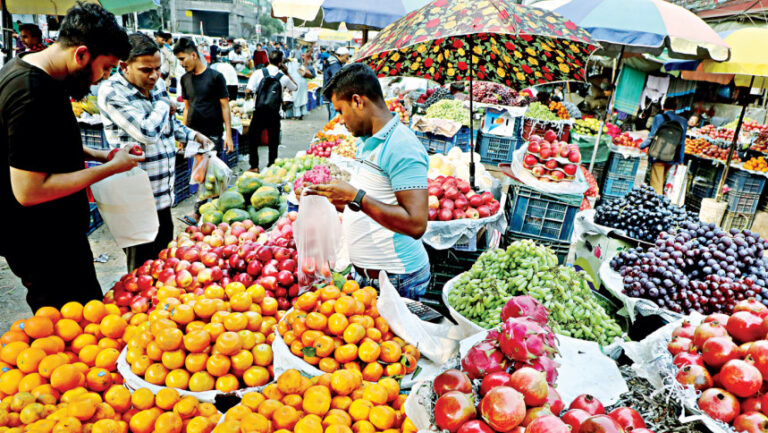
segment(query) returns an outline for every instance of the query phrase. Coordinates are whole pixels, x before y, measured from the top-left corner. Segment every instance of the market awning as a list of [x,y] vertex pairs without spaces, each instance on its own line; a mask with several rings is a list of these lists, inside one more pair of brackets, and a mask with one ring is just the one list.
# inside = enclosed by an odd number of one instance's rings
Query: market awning
[[[10,13],[17,14],[65,15],[67,11],[75,5],[78,0],[4,0],[5,6]],[[119,15],[150,10],[160,6],[160,0],[83,0],[87,3],[98,3],[114,14]]]

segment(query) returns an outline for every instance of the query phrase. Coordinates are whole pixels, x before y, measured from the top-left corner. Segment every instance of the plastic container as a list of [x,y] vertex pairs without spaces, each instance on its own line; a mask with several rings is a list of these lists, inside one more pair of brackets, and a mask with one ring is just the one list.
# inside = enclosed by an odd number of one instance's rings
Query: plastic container
[[602,188],[601,193],[606,200],[612,200],[618,198],[622,198],[630,192],[634,186],[635,178],[633,177],[618,176],[608,173]]
[[619,176],[627,178],[633,178],[636,176],[640,161],[640,158],[625,158],[620,154],[612,151],[608,165],[608,176]]
[[478,143],[477,148],[481,158],[481,162],[485,164],[493,164],[508,163],[512,161],[514,151],[524,144],[523,140],[510,137],[499,136],[480,132],[478,135]]
[[231,153],[227,153],[223,141],[222,141],[220,146],[218,146],[217,151],[217,156],[221,159],[226,163],[228,167],[233,168],[237,166],[239,157],[238,150],[238,141],[235,140],[234,136],[238,135],[233,133],[233,150]]
[[[436,303],[442,304],[441,296],[444,284],[459,274],[469,270],[485,249],[473,251],[459,251],[454,249],[442,250],[436,250],[426,245],[426,247],[430,261],[431,280],[422,301],[428,300],[432,302],[430,306]],[[437,311],[442,311],[446,308],[444,306]]]
[[414,131],[415,135],[420,139],[428,152],[446,154],[455,146],[459,146],[460,149],[465,152],[469,150],[470,142],[470,129],[466,126],[462,126],[456,134],[452,137],[447,137],[437,134]]
[[236,149],[238,149],[238,155],[249,155],[249,146],[246,137],[241,135],[236,131],[233,130],[233,143]]
[[579,210],[580,204],[571,204],[564,200],[558,200],[555,195],[545,194],[527,186],[513,185],[514,193],[513,199],[509,201],[505,211],[508,222],[508,233],[519,237],[569,242],[573,230],[575,216]]
[[[729,172],[725,183],[730,189],[726,196],[728,203],[728,213],[748,213],[753,214],[757,211],[758,205],[766,183],[766,178],[762,176],[752,174],[742,170],[732,169]],[[718,184],[720,177],[722,172],[718,178]]]
[[755,213],[740,213],[736,212],[726,211],[722,221],[721,228],[726,231],[734,228],[738,230],[742,230],[750,228],[754,219]]
[[107,150],[109,147],[104,134],[103,125],[96,126],[84,124],[79,124],[80,128],[82,144],[89,148],[99,150]]
[[97,205],[94,203],[89,203],[90,211],[90,217],[89,228],[87,234],[89,235],[94,232],[97,228],[101,226],[103,222],[103,220],[99,212]]
[[174,207],[191,195],[190,190],[190,171],[189,162],[181,154],[177,154],[176,159],[174,183],[174,200],[173,205]]

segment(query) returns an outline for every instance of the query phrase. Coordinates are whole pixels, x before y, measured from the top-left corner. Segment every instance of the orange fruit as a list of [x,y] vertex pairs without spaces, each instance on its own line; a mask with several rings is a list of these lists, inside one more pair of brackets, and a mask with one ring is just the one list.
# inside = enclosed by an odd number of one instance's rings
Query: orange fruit
[[253,411],[255,411],[262,402],[265,401],[265,397],[261,393],[251,391],[244,394],[241,399],[241,404],[247,407]]
[[74,340],[71,341],[70,346],[74,353],[79,354],[82,348],[89,345],[96,345],[98,342],[97,338],[93,335],[86,333],[78,335]]
[[282,397],[281,402],[285,405],[290,406],[298,410],[302,408],[303,397],[298,394],[289,394]]
[[154,319],[150,316],[149,325],[149,330],[153,335],[157,335],[162,329],[172,328],[173,329],[178,328],[178,325],[170,319],[162,317],[155,317]]
[[304,394],[302,405],[303,412],[317,415],[322,417],[327,413],[330,408],[332,398],[329,389],[323,386],[316,385],[309,388]]
[[105,315],[100,322],[100,330],[103,335],[107,337],[115,339],[122,338],[128,324],[125,319],[118,315]]
[[319,369],[324,372],[328,373],[332,373],[340,368],[340,364],[336,360],[332,358],[327,357],[321,359],[317,364]]
[[203,371],[194,373],[190,378],[188,387],[190,391],[197,392],[208,391],[214,389],[215,384],[215,380],[207,371]]
[[277,313],[278,309],[278,304],[276,299],[269,297],[265,297],[261,303],[261,314],[264,316],[273,316]]
[[349,321],[345,315],[338,313],[333,313],[328,319],[327,327],[329,332],[334,335],[341,336],[349,325]]
[[233,355],[239,352],[242,348],[242,344],[239,337],[237,333],[229,331],[223,333],[216,339],[215,348],[217,350],[221,353],[225,355]]
[[191,353],[186,356],[184,365],[187,370],[192,373],[203,371],[205,370],[206,363],[208,359],[208,355],[205,353]]
[[359,284],[354,280],[347,280],[342,287],[342,292],[346,294],[350,294],[360,289]]
[[52,335],[54,331],[54,325],[50,318],[39,316],[35,316],[26,320],[23,324],[23,331],[31,338],[43,338]]
[[37,387],[43,385],[47,383],[46,379],[41,376],[40,374],[35,372],[35,373],[26,374],[18,383],[18,388],[19,392],[30,392]]
[[322,422],[321,418],[315,415],[310,414],[302,418],[298,421],[293,429],[293,433],[323,433],[324,429],[323,430]]
[[210,356],[206,363],[206,369],[212,376],[216,377],[220,377],[228,373],[230,369],[231,365],[230,358],[224,355],[218,353]]
[[230,305],[233,311],[242,312],[248,311],[253,303],[252,297],[246,292],[242,292],[233,295],[230,299]]
[[277,382],[277,386],[280,391],[284,394],[299,394],[301,390],[302,384],[302,377],[298,370],[292,369],[288,369],[282,374],[278,377]]
[[207,298],[197,299],[193,307],[195,315],[203,319],[207,319],[214,315],[216,311],[216,305],[214,301]]
[[162,363],[154,363],[147,368],[144,375],[145,380],[150,383],[156,385],[164,385],[166,377],[169,371]]
[[357,359],[358,351],[358,347],[353,344],[345,344],[335,349],[334,354],[334,358],[340,363],[346,363],[351,362]]
[[319,292],[305,292],[296,299],[296,303],[294,304],[294,308],[304,311],[308,312],[313,310],[318,300],[319,296]]
[[326,433],[353,433],[352,429],[349,427],[345,425],[341,424],[331,424],[326,427],[325,432]]
[[7,395],[11,395],[15,394],[18,390],[18,385],[23,378],[24,377],[24,373],[17,369],[11,369],[3,372],[0,376],[0,392],[1,392]]
[[103,368],[111,371],[115,371],[116,367],[116,362],[121,352],[116,349],[112,348],[108,348],[100,351],[96,357],[94,364],[95,367]]
[[30,347],[27,343],[20,341],[14,341],[7,344],[0,349],[0,360],[7,363],[12,365],[16,365],[16,361],[20,353]]
[[73,302],[66,303],[66,304],[62,306],[60,310],[62,318],[66,319],[70,319],[79,322],[83,317],[83,306],[78,302]]
[[268,399],[278,400],[282,400],[285,394],[279,389],[277,383],[271,383],[262,390],[262,394]]
[[269,419],[260,414],[256,413],[252,413],[245,416],[241,421],[240,425],[243,432],[270,433],[272,432],[272,425]]
[[105,369],[95,367],[90,369],[86,375],[86,381],[89,390],[97,392],[101,392],[109,388],[112,384],[112,377],[109,371]]
[[387,403],[388,399],[388,393],[386,389],[381,385],[376,383],[366,386],[363,390],[363,398],[371,402],[375,405],[382,405]]
[[155,340],[160,350],[165,351],[173,351],[178,349],[181,345],[183,337],[183,332],[176,328],[164,328],[159,331],[155,336]]
[[74,340],[78,335],[82,334],[83,330],[77,322],[71,319],[65,318],[58,321],[54,326],[56,335],[66,342]]
[[138,376],[143,376],[146,372],[146,371],[153,363],[151,359],[145,355],[135,360],[131,365],[131,371]]
[[307,315],[306,319],[307,323],[307,327],[312,330],[316,330],[320,331],[324,330],[327,324],[327,317],[320,313],[316,312],[312,312]]
[[313,346],[315,350],[315,356],[323,358],[331,355],[335,349],[335,345],[333,340],[330,336],[322,335],[314,341]]
[[51,373],[50,382],[51,386],[61,392],[65,392],[78,386],[85,380],[83,373],[76,367],[70,364],[65,364],[54,369],[52,375]]
[[408,344],[402,348],[403,353],[405,354],[412,355],[417,361],[419,360],[421,355],[419,351],[415,346]]
[[170,388],[164,388],[159,390],[155,396],[155,405],[161,409],[168,411],[172,409],[175,404],[180,400],[180,396],[177,390]]
[[239,383],[237,377],[233,374],[226,374],[217,378],[215,384],[215,388],[219,391],[226,393],[233,392],[239,388]]
[[100,323],[103,318],[107,315],[107,311],[105,305],[100,301],[96,300],[92,300],[84,305],[82,314],[84,319],[90,322],[95,323]]
[[324,335],[321,331],[313,330],[308,330],[303,333],[301,337],[302,345],[306,347],[312,347],[315,341],[320,337]]
[[276,429],[283,429],[292,430],[300,418],[300,413],[293,406],[284,405],[277,409],[272,414],[273,427]]
[[9,331],[5,333],[0,338],[0,346],[3,346],[9,343],[13,342],[18,341],[26,343],[29,343],[29,337],[22,331]]
[[278,409],[284,405],[279,401],[271,399],[267,399],[260,404],[259,405],[256,412],[267,418],[271,419],[274,412]]
[[331,389],[338,395],[348,395],[357,388],[354,373],[347,370],[338,370],[333,372],[331,378]]
[[370,363],[378,361],[381,351],[379,344],[371,341],[364,341],[359,347],[358,352],[358,356],[360,360],[366,363]]
[[121,385],[112,385],[104,395],[104,401],[116,410],[114,411],[122,413],[126,411],[132,406],[132,395],[128,389]]
[[155,341],[152,341],[147,345],[146,350],[146,354],[151,360],[156,361],[160,361],[162,357],[163,350],[159,348],[159,344]]
[[[191,419],[190,419],[186,426],[186,433],[209,433],[214,429],[214,424],[205,417],[203,416],[197,416]],[[262,432],[265,433],[270,433],[268,432]]]
[[122,348],[122,346],[120,342],[114,339],[106,337],[102,337],[97,344],[100,348],[105,349],[112,348],[110,349],[115,349],[117,350]]
[[330,409],[323,419],[323,424],[326,428],[330,425],[343,425],[348,427],[352,425],[352,419],[350,415],[346,412],[342,410],[338,409]]
[[323,301],[318,310],[319,313],[324,315],[325,316],[329,316],[334,313],[335,300],[330,300],[326,301]]
[[242,350],[231,357],[232,367],[234,369],[243,371],[249,368],[253,365],[253,356],[251,352],[247,350]]
[[174,307],[171,311],[170,315],[170,319],[180,325],[186,325],[192,322],[195,318],[195,314],[194,309],[191,305],[182,304]]
[[83,323],[87,323],[83,328],[83,332],[94,336],[98,338],[104,337],[103,336],[101,329],[100,324],[94,323],[85,322]]
[[401,346],[397,343],[393,341],[386,341],[381,344],[381,352],[380,357],[381,361],[388,363],[392,363],[399,362],[402,356],[402,351]]
[[361,399],[353,401],[350,405],[348,410],[350,415],[354,421],[368,420],[369,414],[373,404],[369,401]]
[[173,388],[186,389],[188,388],[190,379],[190,374],[187,370],[183,369],[175,369],[168,373],[165,379],[165,386]]
[[17,368],[24,373],[29,373],[37,371],[40,363],[47,355],[42,349],[30,347],[21,351],[18,355],[16,361]]
[[413,355],[409,354],[404,354],[405,362],[404,366],[406,374],[409,374],[415,371],[417,367],[417,360]]
[[392,377],[405,375],[406,373],[405,366],[399,363],[392,363],[385,367],[384,375]]
[[149,409],[147,410],[142,410],[135,414],[130,419],[129,425],[131,433],[151,433],[154,429],[155,423],[160,414],[155,410]]
[[333,285],[328,285],[318,290],[319,294],[319,299],[322,301],[335,300],[341,296],[341,290]]
[[42,306],[35,312],[35,316],[40,317],[45,317],[49,319],[54,323],[59,320],[62,316],[60,312],[56,308],[48,306]]
[[270,379],[269,371],[265,368],[260,366],[254,366],[249,368],[244,372],[243,377],[243,382],[249,387],[262,386],[268,383]]
[[48,355],[43,358],[38,365],[38,371],[42,376],[46,378],[50,378],[54,370],[58,367],[67,363],[68,360],[66,356],[62,354],[51,354],[53,355]]
[[331,408],[346,411],[348,410],[353,400],[348,396],[334,396],[331,403]]
[[235,332],[243,330],[247,328],[248,324],[248,319],[243,313],[235,312],[231,312],[225,316],[223,320],[223,324],[226,330]]
[[370,382],[376,382],[381,378],[384,373],[384,367],[377,362],[371,362],[364,367],[362,371],[363,379]]
[[181,348],[179,350],[164,352],[161,358],[161,362],[164,366],[170,370],[177,369],[183,367],[185,363],[185,353]]
[[387,378],[383,378],[378,381],[378,384],[382,386],[386,390],[387,394],[387,402],[391,402],[395,400],[400,394],[400,386],[398,381],[392,378],[388,377]]
[[[202,410],[205,405],[201,405],[195,397],[187,395],[183,397],[174,405],[173,412],[177,414],[184,419],[194,416],[197,411],[198,413],[198,407]],[[209,416],[203,413],[202,413],[200,414],[204,416]],[[216,409],[214,407],[214,413],[216,413]]]
[[369,421],[365,420],[361,420],[356,422],[352,425],[352,431],[355,433],[375,433],[376,429]]
[[166,412],[158,416],[155,422],[154,427],[154,431],[160,433],[180,433],[182,430],[182,419],[179,415],[172,412]]
[[379,430],[385,430],[393,427],[395,420],[395,411],[391,407],[382,405],[380,406],[375,406],[370,410],[369,417],[369,421]]

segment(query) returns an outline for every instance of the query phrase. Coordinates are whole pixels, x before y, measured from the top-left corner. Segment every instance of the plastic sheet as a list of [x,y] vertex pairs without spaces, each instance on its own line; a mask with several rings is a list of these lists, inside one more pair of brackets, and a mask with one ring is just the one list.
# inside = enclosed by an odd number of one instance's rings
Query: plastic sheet
[[575,179],[571,181],[553,182],[544,182],[539,180],[528,170],[522,166],[522,161],[527,150],[527,146],[524,146],[514,152],[511,164],[511,169],[514,176],[522,182],[531,187],[543,192],[555,194],[560,194],[581,195],[588,190],[590,186],[584,177],[582,170],[577,170]]
[[657,315],[667,322],[679,319],[682,315],[659,307],[656,303],[647,299],[630,297],[623,293],[623,280],[620,274],[611,269],[609,262],[604,262],[599,269],[599,275],[604,287],[608,292],[622,303],[629,316],[630,321],[634,322],[638,313],[643,316]]
[[293,231],[297,249],[299,266],[298,275],[298,282],[301,290],[319,282],[332,282],[331,272],[335,267],[338,253],[341,248],[340,240],[342,231],[336,208],[324,196],[304,195],[301,199],[298,215],[293,227]]
[[634,148],[625,146],[619,146],[612,144],[614,143],[609,143],[609,147],[611,152],[619,153],[625,158],[647,158],[647,154],[643,152],[638,148]]
[[685,388],[674,379],[678,369],[672,363],[673,358],[667,349],[667,344],[671,340],[673,330],[681,325],[684,319],[696,325],[703,320],[704,316],[694,313],[689,316],[672,322],[657,330],[640,342],[626,342],[622,343],[625,353],[634,363],[631,368],[640,376],[646,379],[657,389],[669,388],[673,397],[682,403],[685,409],[679,416],[680,422],[687,423],[701,421],[712,433],[733,433],[733,429],[725,423],[715,420],[702,412],[697,406],[698,393],[692,388]]
[[485,228],[489,234],[497,232],[502,234],[506,231],[507,223],[503,213],[504,205],[503,201],[507,198],[504,196],[502,201],[500,210],[495,214],[487,218],[473,219],[465,219],[449,221],[429,221],[427,225],[427,229],[425,233],[422,237],[422,241],[431,247],[438,250],[443,250],[448,249],[459,243],[467,243],[475,237],[481,229]]

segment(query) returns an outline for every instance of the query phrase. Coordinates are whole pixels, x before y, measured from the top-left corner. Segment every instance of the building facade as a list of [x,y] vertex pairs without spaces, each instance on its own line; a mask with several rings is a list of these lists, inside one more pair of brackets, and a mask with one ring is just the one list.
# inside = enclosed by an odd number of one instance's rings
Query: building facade
[[171,0],[173,16],[171,21],[176,25],[174,32],[182,33],[203,34],[208,36],[241,38],[256,38],[258,30],[258,18],[261,13],[269,13],[269,0]]

